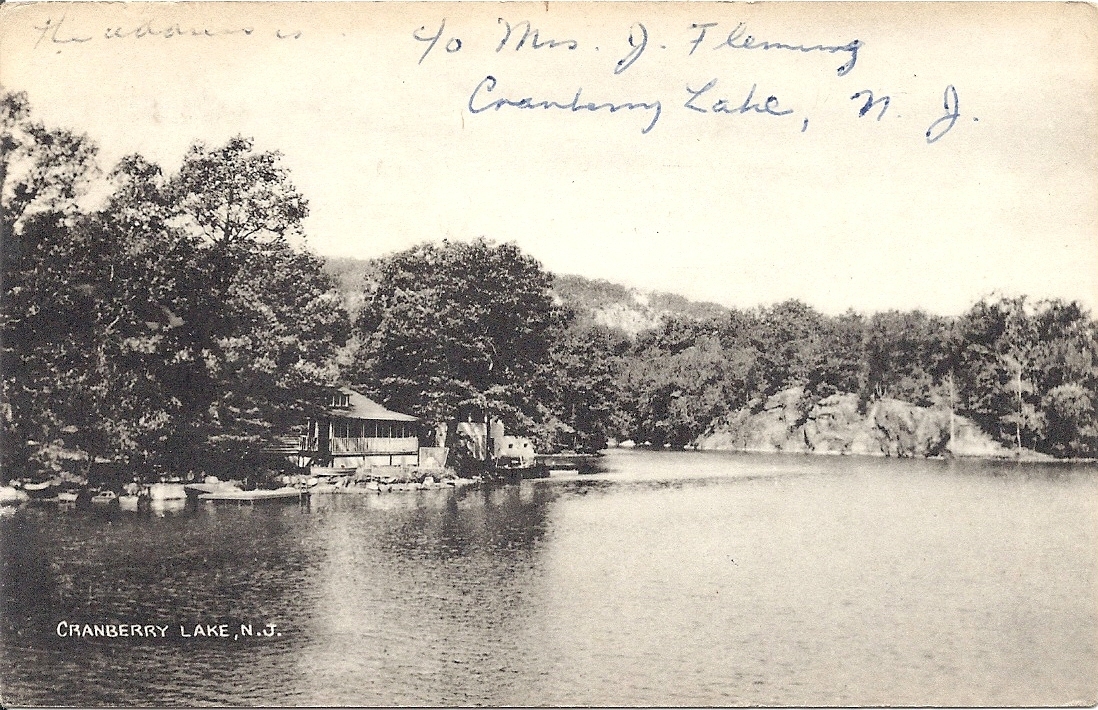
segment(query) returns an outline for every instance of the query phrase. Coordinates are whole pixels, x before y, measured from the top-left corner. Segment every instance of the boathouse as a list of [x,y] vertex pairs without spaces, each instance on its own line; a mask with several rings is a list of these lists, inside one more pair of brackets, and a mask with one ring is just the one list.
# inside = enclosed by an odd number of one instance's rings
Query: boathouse
[[384,466],[417,465],[419,455],[418,418],[390,410],[351,388],[341,388],[333,392],[326,415],[308,421],[305,435],[301,437],[298,465],[318,465],[339,468],[355,468],[361,466]]

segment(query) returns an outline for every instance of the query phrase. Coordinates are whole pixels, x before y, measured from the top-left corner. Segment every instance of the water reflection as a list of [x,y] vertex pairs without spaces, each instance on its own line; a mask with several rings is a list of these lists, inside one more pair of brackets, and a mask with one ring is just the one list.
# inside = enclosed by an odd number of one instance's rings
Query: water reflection
[[[152,514],[157,517],[164,517],[172,515],[181,515],[188,512],[188,500],[183,499],[181,500],[155,500],[149,502],[149,509]],[[191,504],[190,510],[193,511],[195,505]]]
[[[5,699],[16,704],[154,705],[791,704],[1058,704],[1093,697],[1098,628],[1093,601],[1098,593],[1093,551],[1098,545],[1098,488],[1092,467],[666,452],[622,452],[606,456],[604,473],[526,481],[520,485],[313,497],[306,505],[194,506],[151,512],[26,508],[0,522],[0,638]],[[276,623],[283,636],[270,639],[59,639],[53,629],[59,622]]]
[[530,579],[538,574],[538,552],[548,529],[547,519],[555,494],[552,489],[526,486],[508,486],[420,492],[414,495],[334,496],[327,500],[315,499],[311,508],[321,526],[317,534],[325,543],[323,561],[316,573],[320,581],[317,611],[311,616],[308,636],[323,641],[308,645],[297,659],[311,705],[461,703],[483,696],[483,665],[491,660],[498,674],[500,640],[517,638],[517,631],[535,611]]

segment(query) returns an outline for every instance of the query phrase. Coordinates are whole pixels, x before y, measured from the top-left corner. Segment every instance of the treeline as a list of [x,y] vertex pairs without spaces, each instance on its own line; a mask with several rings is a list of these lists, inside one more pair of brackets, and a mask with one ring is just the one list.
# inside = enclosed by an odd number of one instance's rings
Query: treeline
[[[81,451],[89,457],[130,463],[136,470],[221,470],[233,468],[325,401],[325,388],[339,378],[335,360],[349,329],[348,316],[320,260],[299,247],[307,204],[291,183],[277,153],[257,151],[250,140],[237,137],[220,146],[194,145],[171,175],[139,155],[126,156],[105,175],[96,163],[96,146],[85,136],[43,126],[31,117],[25,94],[7,93],[0,98],[0,186],[3,305],[0,314],[4,477],[57,466],[57,458]],[[88,191],[107,193],[90,209]]]
[[[948,318],[917,311],[827,316],[798,301],[708,316],[665,315],[660,325],[634,336],[594,324],[569,305],[553,300],[551,276],[514,246],[479,242],[426,244],[373,262],[355,329],[361,343],[353,373],[362,388],[430,421],[446,420],[448,413],[490,411],[515,430],[533,435],[539,448],[598,448],[608,439],[630,439],[655,445],[687,446],[743,409],[759,411],[773,394],[798,387],[805,414],[817,401],[836,393],[857,393],[863,412],[876,400],[890,397],[922,406],[939,406],[970,418],[1004,444],[1064,457],[1098,454],[1098,327],[1079,304],[1014,298],[984,299],[960,317]],[[611,285],[595,283],[596,288],[620,297]]]
[[1004,444],[1059,456],[1095,456],[1098,452],[1098,414],[1095,409],[1098,378],[1098,324],[1076,303],[1005,298],[982,300],[960,317],[948,318],[917,311],[826,316],[797,301],[744,311],[734,310],[725,318],[704,321],[667,317],[659,328],[642,333],[632,342],[616,346],[621,419],[617,435],[657,444],[685,445],[718,426],[738,409],[760,410],[768,397],[789,388],[802,388],[805,411],[821,399],[835,393],[857,393],[863,411],[874,399],[893,398],[919,405],[949,408],[970,418]]
[[95,145],[85,136],[43,126],[31,118],[25,95],[9,93],[0,98],[0,251],[3,286],[0,314],[4,478],[57,467],[57,458],[79,452],[89,457],[125,462],[138,472],[233,471],[320,411],[332,386],[349,382],[392,408],[420,416],[426,425],[490,413],[515,433],[532,435],[539,449],[599,449],[609,438],[682,446],[719,427],[733,412],[761,408],[774,393],[801,387],[804,409],[833,392],[857,393],[863,406],[883,397],[954,408],[1006,443],[1062,456],[1094,456],[1098,451],[1098,329],[1077,303],[985,300],[957,319],[917,312],[826,316],[797,301],[743,311],[704,306],[635,335],[595,325],[554,291],[554,277],[514,245],[486,241],[426,243],[372,262],[352,300],[343,297],[321,260],[304,249],[303,221],[309,209],[275,152],[259,150],[240,136],[218,146],[194,145],[171,172],[137,155],[127,156],[105,174],[97,166]]

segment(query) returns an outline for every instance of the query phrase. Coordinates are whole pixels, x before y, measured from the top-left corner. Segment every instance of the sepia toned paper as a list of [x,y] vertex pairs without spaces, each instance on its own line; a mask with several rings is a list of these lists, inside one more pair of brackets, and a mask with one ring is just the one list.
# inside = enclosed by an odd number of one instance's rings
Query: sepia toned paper
[[[574,5],[230,4],[222,5],[16,5],[5,8],[2,65],[4,86],[27,89],[43,119],[90,132],[109,159],[137,151],[171,165],[193,140],[215,141],[239,132],[281,152],[311,204],[309,243],[322,254],[371,256],[430,237],[515,239],[555,271],[587,274],[744,306],[796,296],[829,310],[918,306],[954,313],[993,290],[1093,300],[1096,290],[1094,123],[1095,49],[1087,39],[1092,13],[1085,4],[986,4]],[[493,102],[522,100],[566,106],[526,110]],[[731,35],[733,45],[773,43],[820,50],[723,47]],[[775,116],[758,112],[772,96]]]
[[[141,154],[170,174],[195,142],[218,146],[237,135],[254,138],[256,149],[276,151],[309,205],[301,245],[324,257],[370,259],[436,240],[513,242],[549,270],[741,309],[798,299],[830,315],[916,309],[951,317],[990,296],[1060,299],[1098,309],[1098,10],[1085,3],[618,3],[49,3],[0,5],[0,88],[25,92],[37,120],[91,137],[106,172],[127,155]],[[884,582],[903,554],[935,556],[935,549],[874,551],[879,613],[860,615],[856,605],[826,619],[849,626],[844,647],[801,648],[789,658],[834,656],[809,670],[783,666],[782,659],[709,657],[696,667],[674,653],[676,633],[713,624],[649,597],[644,650],[615,667],[554,667],[551,660],[614,657],[614,626],[559,629],[541,612],[586,598],[586,581],[604,576],[627,588],[638,564],[673,578],[673,551],[657,559],[610,536],[612,549],[630,549],[630,559],[547,559],[555,593],[537,597],[499,567],[461,569],[472,590],[479,574],[497,574],[484,606],[496,610],[537,598],[497,624],[458,614],[435,639],[432,600],[409,596],[387,611],[411,616],[404,639],[378,636],[341,572],[371,548],[339,543],[344,532],[324,529],[288,555],[325,556],[322,600],[349,622],[317,626],[309,603],[277,609],[286,643],[217,646],[208,640],[152,650],[154,678],[124,638],[84,642],[45,628],[44,664],[65,657],[71,686],[55,693],[27,676],[3,691],[5,704],[72,704],[87,683],[135,690],[91,693],[92,704],[457,705],[1075,705],[1096,702],[1095,550],[1076,550],[1074,599],[1033,603],[1048,616],[994,617],[967,649],[894,646],[888,659],[867,651],[884,628],[946,628],[949,624],[916,604],[897,621],[881,610],[905,603],[902,588]],[[813,601],[774,589],[748,612],[774,615],[741,620],[759,640],[812,619],[782,611]],[[1033,585],[1055,556],[1019,532],[1017,574]],[[609,534],[605,518],[585,506],[557,524],[559,535]],[[1095,498],[1058,498],[1064,490],[1050,485],[1050,519],[1067,510],[1094,522]],[[224,611],[182,619],[166,608],[160,617],[124,620],[139,626],[219,625]],[[775,542],[776,558],[811,557],[811,542],[792,535]],[[533,639],[544,639],[543,669],[510,666]],[[256,608],[256,629],[272,623],[263,601],[241,586],[230,591]],[[105,594],[124,568],[97,570],[91,596]],[[687,669],[668,680],[654,671],[663,652]],[[429,583],[421,568],[404,567],[403,593]],[[722,575],[753,564],[721,551]],[[792,516],[827,513],[798,499],[786,511]],[[961,596],[981,580],[941,579]],[[1033,531],[1048,521],[1031,517],[1002,523]],[[409,560],[419,553],[382,535],[374,544],[395,546]],[[675,523],[705,531],[705,502],[696,518]],[[107,196],[102,186],[79,198],[92,207]],[[614,605],[599,599],[600,618],[613,619]],[[386,645],[368,664],[357,652]],[[755,590],[769,577],[759,564]]]

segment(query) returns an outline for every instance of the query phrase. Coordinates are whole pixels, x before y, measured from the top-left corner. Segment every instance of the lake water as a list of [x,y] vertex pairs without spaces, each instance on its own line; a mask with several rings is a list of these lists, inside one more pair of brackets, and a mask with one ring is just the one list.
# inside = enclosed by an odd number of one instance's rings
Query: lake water
[[[1094,466],[891,460],[712,453],[614,451],[601,474],[527,481],[519,485],[314,498],[309,506],[203,507],[171,515],[24,508],[0,522],[3,557],[1,694],[6,705],[710,705],[1032,705],[1095,704],[1098,684],[1098,473]],[[160,624],[171,627],[166,638],[59,638],[55,628],[60,622]],[[234,633],[242,623],[278,625],[272,638],[184,638],[179,628],[226,623]]]

